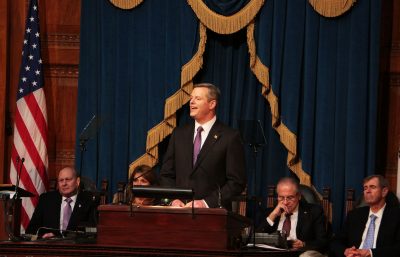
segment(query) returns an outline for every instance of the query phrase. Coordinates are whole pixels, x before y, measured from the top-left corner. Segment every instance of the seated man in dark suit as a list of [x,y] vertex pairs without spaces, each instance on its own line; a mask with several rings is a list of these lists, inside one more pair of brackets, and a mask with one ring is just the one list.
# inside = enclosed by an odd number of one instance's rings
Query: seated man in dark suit
[[59,172],[57,183],[58,183],[58,191],[48,192],[41,195],[39,199],[39,202],[34,212],[29,225],[26,231],[27,234],[40,234],[44,232],[48,232],[43,235],[43,238],[53,237],[57,234],[56,231],[69,230],[76,230],[78,226],[95,226],[95,219],[97,205],[91,193],[84,191],[79,191],[80,178],[78,177],[74,168],[66,167]]
[[325,224],[325,220],[323,210],[321,206],[314,204],[310,204],[304,201],[300,201],[301,195],[299,192],[299,184],[294,178],[286,177],[279,180],[276,188],[278,199],[278,205],[274,208],[268,209],[264,220],[258,230],[263,232],[270,233],[274,232],[278,230],[285,234],[293,249],[306,251],[300,256],[322,256],[321,252],[325,251],[327,246],[328,240]]
[[330,245],[331,252],[331,256],[335,256],[340,257],[344,256],[349,257],[366,257],[370,256],[377,257],[396,257],[400,256],[400,209],[396,206],[391,205],[386,203],[386,198],[389,191],[387,179],[379,175],[373,175],[364,179],[363,184],[364,191],[363,194],[367,206],[357,208],[349,212],[345,223],[341,232],[334,237]]

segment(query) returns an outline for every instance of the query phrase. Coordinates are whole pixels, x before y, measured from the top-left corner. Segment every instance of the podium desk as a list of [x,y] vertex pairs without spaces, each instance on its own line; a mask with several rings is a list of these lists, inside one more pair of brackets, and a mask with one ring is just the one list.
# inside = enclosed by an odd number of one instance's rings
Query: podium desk
[[20,236],[20,221],[21,203],[21,199],[16,200],[14,199],[6,199],[0,198],[0,240],[9,240],[11,236]]
[[221,251],[207,250],[191,250],[169,249],[145,248],[140,248],[117,246],[107,246],[96,244],[80,244],[57,241],[49,241],[45,242],[0,242],[0,255],[9,257],[46,256],[74,257],[78,256],[93,257],[107,256],[130,257],[136,256],[153,257],[172,257],[204,257],[208,256],[217,257],[229,256],[234,257],[296,257],[301,253],[293,251],[252,251],[230,250]]
[[250,220],[245,217],[229,212],[225,209],[213,208],[197,208],[193,210],[190,208],[178,208],[166,206],[158,206],[132,207],[124,205],[102,205],[98,207],[99,213],[97,243],[104,245],[116,245],[140,248],[186,249],[187,250],[221,250],[236,249],[240,247],[242,229],[250,225]]

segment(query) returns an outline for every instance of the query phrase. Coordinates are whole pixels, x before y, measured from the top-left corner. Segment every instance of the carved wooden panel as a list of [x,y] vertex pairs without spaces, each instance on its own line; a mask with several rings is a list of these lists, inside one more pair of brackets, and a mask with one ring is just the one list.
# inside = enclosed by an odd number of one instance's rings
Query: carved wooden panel
[[377,171],[387,177],[389,181],[392,190],[396,190],[397,176],[397,166],[398,159],[397,155],[400,147],[400,55],[400,1],[389,0],[387,1],[382,1],[381,45],[380,68],[380,77],[378,107],[377,132]]
[[[74,156],[77,103],[80,27],[80,0],[39,0],[39,7],[41,38],[41,50],[44,67],[44,89],[46,97],[49,133],[48,137],[49,173],[50,178],[54,178],[59,169],[68,165],[74,165],[75,155]],[[7,96],[9,100],[5,107],[10,109],[12,119],[14,114],[16,90],[21,59],[21,53],[25,23],[25,18],[29,1],[25,0],[4,0],[10,7],[0,9],[0,16],[5,9],[10,15],[10,29],[7,35],[10,47],[9,52],[8,72],[10,85],[7,89]],[[8,136],[7,141],[7,152],[4,163],[5,170],[9,169],[10,148],[12,144],[12,136]],[[5,118],[0,115],[0,120]]]
[[[6,104],[7,100],[6,95],[7,73],[7,61],[8,43],[7,39],[8,27],[8,15],[7,11],[8,1],[0,1],[0,152],[4,153],[6,149],[5,144],[5,135],[7,118],[6,115]],[[4,172],[3,166],[5,156],[2,153],[0,156],[0,181],[3,176]]]

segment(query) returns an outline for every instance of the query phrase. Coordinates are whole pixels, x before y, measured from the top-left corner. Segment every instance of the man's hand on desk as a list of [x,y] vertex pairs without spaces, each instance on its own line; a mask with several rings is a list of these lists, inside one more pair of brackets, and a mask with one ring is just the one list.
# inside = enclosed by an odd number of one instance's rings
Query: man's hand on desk
[[192,207],[193,202],[194,204],[194,208],[208,208],[208,207],[205,202],[204,200],[196,200],[189,202],[184,206],[187,207]]
[[47,238],[50,238],[56,236],[52,233],[46,233],[41,237],[45,239]]
[[305,245],[303,241],[299,240],[294,240],[292,244],[292,248],[296,250],[303,248]]
[[185,207],[185,205],[181,200],[177,199],[176,199],[172,201],[170,205],[170,206],[177,207]]

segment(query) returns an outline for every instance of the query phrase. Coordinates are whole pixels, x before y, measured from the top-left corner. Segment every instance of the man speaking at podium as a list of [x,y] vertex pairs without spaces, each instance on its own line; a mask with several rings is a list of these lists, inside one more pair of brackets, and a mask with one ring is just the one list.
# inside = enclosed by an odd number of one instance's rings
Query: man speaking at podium
[[58,186],[58,191],[48,192],[41,195],[37,207],[36,207],[26,232],[28,234],[40,234],[44,233],[43,238],[47,238],[52,237],[66,230],[76,230],[78,226],[82,225],[87,226],[95,226],[95,218],[96,204],[93,200],[93,196],[89,192],[83,191],[79,191],[80,178],[77,176],[77,172],[72,167],[67,167],[62,169],[59,173],[57,182]]
[[203,83],[195,85],[190,97],[190,115],[195,121],[182,127],[176,128],[172,133],[160,173],[160,182],[162,186],[194,189],[194,202],[185,203],[178,199],[173,200],[171,205],[178,207],[191,207],[193,203],[195,208],[210,208],[223,207],[230,210],[232,197],[240,195],[246,185],[245,162],[243,145],[239,132],[217,121],[216,114],[216,108],[218,103],[220,92],[216,86],[206,83]]

